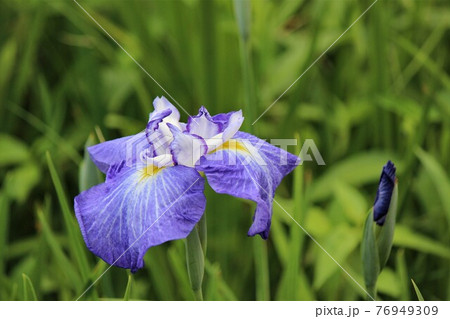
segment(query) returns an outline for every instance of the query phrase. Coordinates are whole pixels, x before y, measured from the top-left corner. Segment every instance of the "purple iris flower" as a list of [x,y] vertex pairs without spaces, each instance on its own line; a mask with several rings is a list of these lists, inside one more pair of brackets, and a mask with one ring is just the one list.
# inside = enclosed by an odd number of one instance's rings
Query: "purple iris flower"
[[396,180],[396,168],[394,164],[389,160],[384,166],[381,174],[378,188],[373,208],[374,216],[374,220],[378,225],[383,226],[388,212],[391,200],[392,195]]
[[241,111],[211,116],[204,106],[200,108],[198,115],[190,117],[187,123],[181,123],[179,111],[163,96],[154,100],[154,110],[150,115],[145,131],[138,134],[109,141],[89,147],[88,152],[99,169],[106,174],[106,182],[88,189],[75,197],[75,212],[87,247],[106,262],[135,272],[144,265],[143,256],[149,248],[168,241],[187,237],[204,213],[206,202],[204,194],[204,175],[214,191],[254,201],[257,205],[252,224],[248,233],[249,237],[258,234],[263,238],[267,239],[271,223],[273,197],[276,189],[283,178],[299,164],[299,158],[252,135],[239,131],[244,119]]

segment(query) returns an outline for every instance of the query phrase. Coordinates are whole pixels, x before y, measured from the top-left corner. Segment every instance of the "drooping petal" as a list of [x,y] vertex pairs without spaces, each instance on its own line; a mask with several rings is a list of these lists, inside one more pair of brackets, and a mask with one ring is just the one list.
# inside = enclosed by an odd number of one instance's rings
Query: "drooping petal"
[[267,239],[271,223],[273,197],[276,189],[283,178],[299,164],[299,158],[252,135],[238,131],[232,139],[212,152],[201,158],[197,169],[204,172],[211,187],[217,192],[255,201],[257,205],[252,224],[248,233],[249,237],[258,234],[263,238]]
[[208,148],[203,138],[197,135],[183,132],[176,127],[170,124],[168,124],[174,138],[170,145],[171,152],[173,156],[173,160],[175,164],[180,165],[191,167],[195,167],[195,165],[201,157],[206,154]]
[[203,193],[204,187],[204,180],[195,169],[182,166],[174,166],[161,169],[151,165],[147,167],[141,166],[128,167],[122,163],[111,167],[106,182],[83,192],[75,198],[75,212],[87,247],[95,254],[108,263],[124,268],[130,268],[133,273],[144,265],[143,258],[146,251],[151,247],[170,240],[185,238],[192,230],[203,214],[206,201]]
[[87,148],[91,158],[96,165],[102,172],[106,174],[110,166],[124,161],[132,162],[138,159],[153,153],[151,146],[147,141],[145,133],[143,132],[134,135],[120,138],[94,145]]
[[384,166],[380,178],[379,185],[377,191],[376,197],[373,208],[374,216],[374,220],[377,224],[381,226],[384,224],[391,200],[393,190],[395,185],[396,173],[396,168],[394,164],[389,160]]
[[199,110],[198,115],[189,117],[187,124],[186,129],[189,133],[197,135],[205,139],[213,137],[221,132],[221,124],[214,122],[212,118],[206,108],[202,106]]

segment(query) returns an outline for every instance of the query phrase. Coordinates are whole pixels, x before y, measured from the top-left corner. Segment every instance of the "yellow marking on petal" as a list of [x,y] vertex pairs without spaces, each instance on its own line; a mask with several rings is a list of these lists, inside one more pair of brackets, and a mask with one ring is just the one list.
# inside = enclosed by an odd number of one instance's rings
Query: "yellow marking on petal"
[[221,150],[232,151],[241,151],[246,153],[250,153],[249,152],[244,144],[236,140],[232,139],[230,139],[209,153],[213,153]]
[[198,171],[199,174],[203,177],[205,177],[205,173],[202,171]]
[[141,170],[141,174],[139,182],[141,182],[146,179],[157,174],[157,173],[163,169],[165,168],[163,167],[159,167],[152,165],[148,165],[148,166],[144,168]]

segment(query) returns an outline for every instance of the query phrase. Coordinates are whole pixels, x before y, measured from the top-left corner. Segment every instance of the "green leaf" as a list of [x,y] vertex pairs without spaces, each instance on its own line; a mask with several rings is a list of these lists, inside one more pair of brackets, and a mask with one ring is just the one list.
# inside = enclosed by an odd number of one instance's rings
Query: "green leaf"
[[30,279],[27,275],[23,274],[22,273],[23,285],[23,300],[26,301],[36,301],[38,300],[36,295],[35,290],[32,283]]
[[35,163],[31,162],[32,163],[26,163],[18,167],[13,170],[9,171],[5,179],[5,189],[7,194],[9,198],[17,200],[19,203],[23,203],[27,198],[32,189],[38,184],[41,179],[41,172],[39,167]]
[[390,254],[392,246],[397,212],[398,190],[398,186],[396,182],[393,191],[389,208],[384,225],[382,226],[374,226],[381,228],[380,232],[378,233],[377,240],[378,250],[379,254],[380,270],[383,269],[386,264]]
[[[360,233],[354,231],[347,226],[339,226],[334,228],[333,232],[330,232],[323,243],[324,248],[331,253],[334,259],[341,264],[346,262],[346,260],[351,253],[358,245],[360,238]],[[326,281],[336,272],[341,268],[324,252],[322,250],[318,250],[317,254],[318,254],[317,260],[315,266],[313,287],[317,290],[321,288]]]
[[186,237],[186,254],[187,268],[189,276],[191,287],[194,292],[196,296],[197,300],[203,300],[202,293],[202,285],[204,273],[204,256],[197,227],[194,227],[190,234]]
[[67,258],[64,252],[59,240],[55,236],[48,223],[41,209],[38,209],[37,212],[38,219],[42,228],[42,232],[49,246],[56,261],[61,269],[65,269],[63,273],[67,279],[71,282],[76,292],[80,292],[83,287],[83,284],[79,275],[73,266],[72,262]]
[[397,274],[399,278],[399,284],[401,295],[400,294],[401,299],[399,300],[406,301],[410,300],[409,282],[407,266],[405,256],[405,250],[403,249],[398,249],[396,256],[396,268]]
[[153,247],[151,252],[146,254],[144,257],[146,268],[150,275],[151,281],[150,281],[152,289],[160,300],[167,300],[165,301],[175,300],[175,294],[176,287],[174,284],[171,274],[170,268],[166,259],[166,252],[163,248],[165,247]]
[[357,225],[362,225],[364,221],[364,215],[360,212],[364,212],[368,210],[367,202],[365,198],[358,189],[355,188],[344,183],[337,183],[334,192],[335,196],[342,208],[343,212],[350,221]]
[[17,50],[17,38],[13,36],[6,42],[3,42],[0,54],[0,68],[3,72],[0,72],[0,98],[3,102],[4,98],[3,95],[7,86],[11,83],[9,80],[14,71],[15,60],[19,56],[16,54]]
[[429,175],[435,186],[435,190],[439,195],[442,205],[442,206],[446,213],[448,222],[450,223],[450,181],[443,167],[430,155],[418,147],[415,151],[416,154],[422,163],[426,171]]
[[[0,253],[0,278],[5,268],[5,262],[6,258],[5,253],[8,239],[9,229],[9,223],[10,205],[7,197],[4,192],[0,191]],[[7,249],[11,249],[10,245]]]
[[233,1],[234,5],[235,11],[238,28],[241,38],[245,41],[247,41],[249,37],[250,33],[251,4],[250,1],[235,0]]
[[185,249],[184,244],[180,241],[176,241],[168,250],[167,255],[169,260],[170,270],[175,278],[176,282],[177,292],[183,300],[196,300],[192,290],[188,274],[186,270],[186,262]]
[[[234,293],[231,289],[223,279],[221,270],[219,265],[215,264],[212,265],[208,260],[205,260],[205,269],[209,279],[208,281],[208,285],[212,283],[215,289],[209,295],[214,294],[213,298],[207,300],[219,300],[234,301],[238,300]],[[208,289],[210,291],[214,289]],[[214,296],[218,296],[215,299]]]
[[405,226],[401,225],[397,225],[393,241],[394,245],[413,249],[427,253],[436,255],[445,258],[450,259],[450,251],[449,247],[433,240]]
[[[326,171],[315,183],[311,185],[312,199],[315,200],[321,200],[326,198],[332,194],[336,186],[342,183],[345,183],[352,186],[357,186],[362,185],[368,182],[373,182],[379,180],[379,167],[383,165],[387,158],[392,158],[396,163],[400,162],[391,154],[380,152],[370,152],[368,153],[356,154],[338,163],[333,163],[333,166]],[[399,164],[398,167],[402,167]]]
[[88,189],[103,182],[103,178],[101,173],[91,159],[87,150],[87,147],[91,146],[96,144],[96,140],[93,134],[90,134],[86,142],[85,147],[85,152],[84,157],[80,165],[79,174],[79,188],[80,192]]
[[124,295],[123,300],[126,301],[130,300],[131,290],[132,282],[132,278],[133,278],[131,274],[129,274],[128,279],[128,280],[126,288]]
[[84,281],[88,280],[90,272],[84,245],[78,225],[75,220],[72,211],[69,207],[64,191],[63,187],[57,173],[49,152],[46,153],[47,158],[47,162],[60,205],[62,210],[65,226],[69,236],[69,243],[72,256],[75,260],[79,268],[81,274]]
[[375,298],[375,292],[377,280],[380,270],[379,255],[374,232],[373,209],[371,209],[367,217],[364,228],[361,253],[362,257],[363,268],[364,276],[365,283],[369,293]]
[[9,135],[4,134],[0,134],[0,150],[2,150],[0,153],[0,167],[23,162],[30,158],[30,154],[27,146],[25,143],[18,139]]
[[271,239],[275,248],[275,252],[276,252],[283,266],[285,266],[289,257],[289,248],[287,235],[283,226],[279,218],[280,214],[273,214],[272,218],[271,231]]
[[411,281],[413,285],[415,291],[419,301],[424,301],[424,300],[423,296],[418,287],[412,278],[411,277]]
[[401,291],[401,289],[400,285],[394,284],[392,283],[398,283],[399,279],[396,273],[394,272],[389,268],[385,268],[380,274],[377,281],[377,291],[380,293],[385,294],[397,299],[400,295]]

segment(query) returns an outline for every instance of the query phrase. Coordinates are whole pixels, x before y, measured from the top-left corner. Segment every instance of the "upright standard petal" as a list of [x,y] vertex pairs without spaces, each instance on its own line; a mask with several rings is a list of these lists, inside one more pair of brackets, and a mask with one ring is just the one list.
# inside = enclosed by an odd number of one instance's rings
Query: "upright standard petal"
[[396,168],[394,164],[389,160],[384,166],[380,177],[379,184],[377,191],[376,197],[373,208],[374,216],[374,220],[377,224],[381,226],[384,224],[389,208],[393,191],[395,185],[396,175]]
[[202,106],[199,110],[198,115],[189,117],[187,124],[186,129],[189,133],[197,135],[203,138],[210,138],[220,133],[222,125],[219,123],[214,122],[212,118],[206,108]]
[[220,133],[210,138],[205,138],[206,143],[208,147],[208,151],[211,152],[225,143],[235,135],[239,130],[243,122],[244,118],[242,115],[242,111],[231,112],[224,114],[219,114],[213,117],[213,121],[220,124],[222,128]]
[[205,155],[208,149],[204,139],[197,135],[183,132],[176,127],[168,123],[168,125],[174,137],[172,142],[170,145],[171,153],[173,157],[173,162],[177,165],[182,165],[190,167],[195,167],[195,165],[202,156]]
[[273,197],[276,189],[283,178],[295,168],[300,162],[299,158],[252,135],[238,131],[233,138],[201,159],[197,169],[204,172],[211,187],[217,192],[252,200],[256,202],[257,206],[248,235],[252,236],[259,234],[262,238],[267,239],[271,223]]
[[163,96],[161,98],[159,97],[155,98],[153,102],[153,105],[155,109],[155,112],[161,112],[168,109],[171,111],[169,119],[172,121],[179,122],[180,118],[180,114],[176,107],[172,104]]
[[178,130],[182,130],[184,126],[183,124],[170,118],[173,112],[171,109],[167,108],[157,111],[153,112],[150,116],[150,120],[147,125],[145,132],[148,141],[153,149],[153,156],[157,156],[165,154],[170,154],[170,150],[169,145],[173,140],[173,136],[172,131],[169,127],[169,125],[178,129]]
[[224,128],[223,132],[223,138],[225,142],[227,141],[235,135],[239,130],[243,122],[244,118],[242,115],[242,111],[240,109],[239,111],[233,112],[230,115],[229,119]]
[[144,132],[142,132],[135,135],[124,137],[94,145],[87,148],[91,158],[96,165],[102,172],[106,174],[111,165],[117,164],[122,161],[133,162],[153,152]]
[[176,166],[161,168],[151,165],[146,167],[140,166],[129,167],[121,163],[111,167],[106,182],[83,192],[75,198],[75,212],[87,247],[95,254],[108,263],[124,268],[129,268],[133,273],[144,266],[143,259],[144,255],[149,248],[167,241],[184,238],[189,234],[204,212],[206,201],[203,193],[204,187],[204,180],[195,169],[182,166]]

